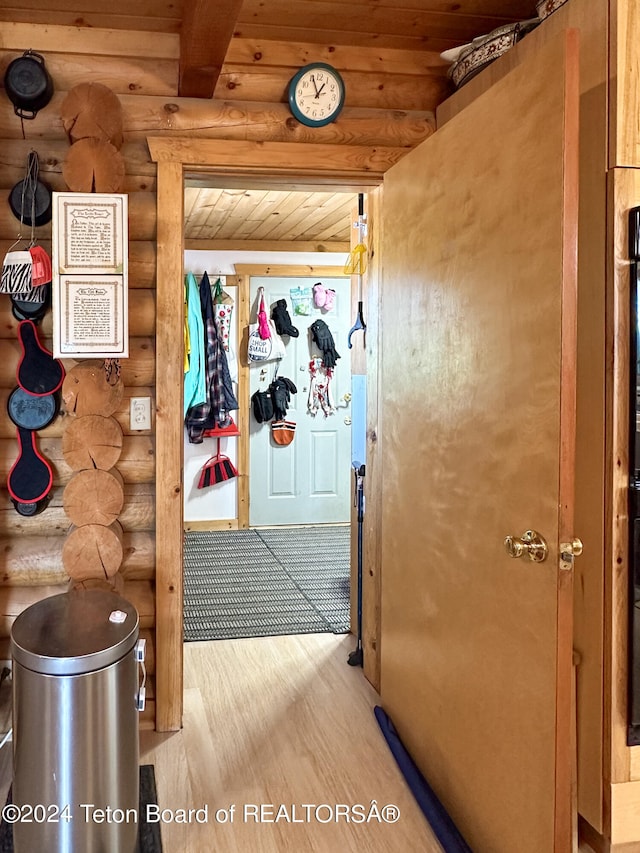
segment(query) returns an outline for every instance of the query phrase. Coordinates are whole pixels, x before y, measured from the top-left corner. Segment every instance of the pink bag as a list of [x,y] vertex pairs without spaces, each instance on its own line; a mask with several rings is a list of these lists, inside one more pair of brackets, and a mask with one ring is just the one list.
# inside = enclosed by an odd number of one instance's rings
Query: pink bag
[[264,290],[261,286],[260,291],[260,303],[257,316],[258,322],[258,330],[260,337],[264,340],[271,338],[271,331],[268,316],[266,312],[264,298]]

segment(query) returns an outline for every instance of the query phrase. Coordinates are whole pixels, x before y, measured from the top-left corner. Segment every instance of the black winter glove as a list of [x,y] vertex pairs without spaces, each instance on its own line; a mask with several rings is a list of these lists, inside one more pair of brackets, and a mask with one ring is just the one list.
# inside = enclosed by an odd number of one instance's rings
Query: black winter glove
[[288,378],[282,377],[282,382],[284,382],[289,390],[290,394],[296,394],[297,392],[297,388],[293,382],[289,379]]
[[269,389],[273,403],[274,417],[277,420],[285,419],[290,400],[290,388],[288,384],[289,381],[283,378],[279,378],[272,382]]
[[286,299],[279,299],[276,303],[272,310],[272,319],[275,325],[278,335],[287,335],[291,337],[298,337],[299,333],[298,329],[292,325],[291,319],[287,307]]
[[322,320],[318,318],[310,327],[313,339],[322,353],[323,364],[325,368],[333,368],[337,360],[340,356],[335,349],[333,337],[326,323]]

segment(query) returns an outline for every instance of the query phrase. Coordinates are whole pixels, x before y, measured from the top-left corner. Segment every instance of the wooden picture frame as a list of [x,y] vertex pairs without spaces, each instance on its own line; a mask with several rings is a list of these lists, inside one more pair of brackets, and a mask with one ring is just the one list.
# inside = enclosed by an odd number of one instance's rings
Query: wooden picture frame
[[126,194],[72,193],[55,192],[53,196],[52,263],[53,352],[55,358],[124,358],[128,357],[128,198]]

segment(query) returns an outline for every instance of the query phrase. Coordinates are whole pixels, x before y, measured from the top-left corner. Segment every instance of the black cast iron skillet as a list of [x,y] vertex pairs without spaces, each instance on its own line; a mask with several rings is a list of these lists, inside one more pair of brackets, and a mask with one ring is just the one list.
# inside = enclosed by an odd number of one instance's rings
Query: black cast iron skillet
[[34,431],[17,427],[17,434],[19,454],[10,471],[7,480],[7,487],[12,499],[19,504],[29,504],[36,503],[44,499],[52,488],[53,476],[51,467],[47,460],[40,454],[36,446],[35,435]]
[[39,341],[35,324],[30,320],[24,320],[19,323],[18,330],[18,335],[22,351],[17,370],[16,376],[18,384],[22,389],[36,396],[43,396],[52,394],[60,388],[63,382],[65,373],[61,362],[53,357],[51,353],[43,347]]
[[49,103],[53,95],[53,82],[45,67],[44,58],[40,54],[28,49],[22,56],[15,59],[8,65],[4,78],[4,85],[7,95],[13,104],[16,115],[24,119],[34,119],[38,111]]
[[34,396],[19,386],[10,393],[7,403],[7,410],[10,418],[15,426],[37,431],[45,428],[54,420],[59,410],[59,395],[54,393],[42,396]]

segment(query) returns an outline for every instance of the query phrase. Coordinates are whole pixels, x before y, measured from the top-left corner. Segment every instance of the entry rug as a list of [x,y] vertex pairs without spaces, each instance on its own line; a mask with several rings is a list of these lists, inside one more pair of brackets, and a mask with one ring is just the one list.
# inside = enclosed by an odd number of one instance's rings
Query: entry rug
[[241,638],[306,633],[347,633],[350,628],[349,598],[350,586],[350,525],[326,525],[306,527],[284,527],[228,531],[190,532],[185,535],[184,552],[184,639],[188,641]]
[[[160,823],[148,823],[146,819],[147,804],[157,804],[157,792],[153,765],[141,765],[140,770],[140,795],[138,844],[135,853],[162,853],[163,849],[160,828]],[[0,853],[13,853],[13,834],[12,825],[1,821],[0,826]],[[10,788],[5,805],[11,804],[11,790]]]

